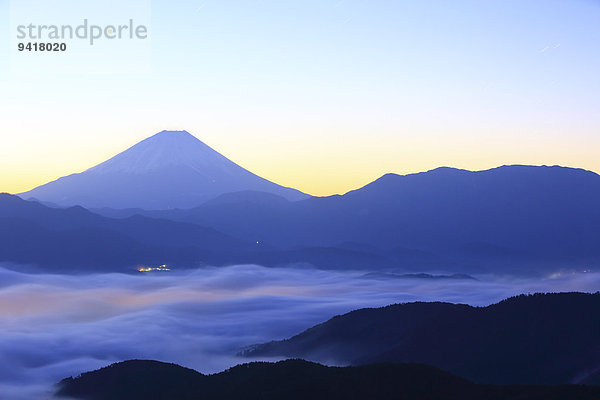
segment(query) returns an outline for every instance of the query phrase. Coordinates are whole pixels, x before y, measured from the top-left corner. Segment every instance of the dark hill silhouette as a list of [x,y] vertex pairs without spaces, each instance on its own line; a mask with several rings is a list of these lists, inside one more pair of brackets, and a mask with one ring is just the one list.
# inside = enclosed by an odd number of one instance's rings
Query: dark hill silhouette
[[58,272],[119,271],[133,271],[133,267],[140,265],[155,266],[166,264],[180,268],[189,268],[207,265],[226,265],[240,263],[255,263],[267,266],[278,266],[303,263],[329,268],[357,269],[390,267],[389,261],[384,258],[365,252],[339,248],[316,247],[281,250],[259,241],[248,242],[196,224],[135,215],[120,219],[103,217],[78,206],[64,209],[52,208],[8,194],[0,194],[0,262],[9,262],[32,265],[43,271]]
[[399,304],[376,309],[361,309],[332,319],[289,339],[251,347],[242,353],[251,357],[275,356],[304,358],[311,360],[356,365],[375,362],[416,362],[432,365],[480,383],[513,384],[560,384],[585,382],[596,383],[600,364],[600,294],[562,293],[552,294],[520,295],[486,307],[474,307],[466,305],[445,303],[415,303]]
[[[418,271],[436,269],[459,272],[497,272],[552,271],[562,268],[587,269],[600,266],[600,237],[596,231],[600,223],[600,208],[597,203],[600,193],[600,175],[584,170],[560,167],[506,166],[485,171],[473,172],[449,168],[439,168],[428,172],[403,176],[388,174],[362,188],[343,195],[289,202],[269,194],[241,194],[205,203],[191,210],[135,211],[151,216],[200,224],[249,241],[260,241],[284,248],[301,247],[343,248],[342,243],[355,243],[373,255],[385,258],[388,264]],[[120,214],[114,211],[101,210],[106,213]],[[129,215],[121,211],[120,216]]]
[[59,385],[59,395],[75,397],[84,400],[217,400],[272,400],[279,399],[350,400],[354,399],[453,400],[457,399],[466,400],[484,399],[495,400],[522,400],[597,399],[600,395],[600,388],[577,386],[544,387],[540,386],[496,386],[476,385],[468,381],[432,367],[415,364],[384,364],[355,367],[328,367],[300,360],[290,360],[274,363],[254,363],[239,365],[223,372],[207,376],[180,366],[152,361],[133,360],[115,364],[93,372],[85,373],[78,377],[64,379]]
[[[414,273],[420,272],[526,274],[547,274],[562,270],[592,270],[600,268],[600,236],[596,232],[600,222],[600,207],[596,204],[600,194],[600,176],[588,171],[559,167],[506,166],[486,171],[472,172],[442,167],[425,173],[402,176],[389,174],[362,188],[344,195],[291,202],[275,194],[251,190],[223,194],[195,208],[155,211],[136,209],[121,210],[99,209],[105,215],[119,218],[102,218],[78,206],[51,213],[39,202],[20,213],[13,212],[18,199],[0,198],[0,216],[25,219],[34,224],[52,230],[99,228],[127,236],[141,245],[154,246],[163,253],[187,246],[204,249],[200,253],[188,250],[177,252],[178,256],[168,258],[190,265],[199,260],[218,265],[236,262],[280,266],[292,263],[306,263],[325,268],[376,270],[386,269]],[[149,251],[139,248],[140,255]]]
[[96,271],[123,270],[142,264],[153,266],[168,263],[182,264],[188,266],[198,266],[207,263],[223,263],[234,259],[240,254],[255,250],[253,245],[208,228],[193,224],[135,216],[124,219],[113,219],[94,214],[80,207],[61,209],[50,208],[36,202],[29,202],[8,194],[0,194],[0,261],[39,265],[45,270],[60,271],[82,271],[91,269]]

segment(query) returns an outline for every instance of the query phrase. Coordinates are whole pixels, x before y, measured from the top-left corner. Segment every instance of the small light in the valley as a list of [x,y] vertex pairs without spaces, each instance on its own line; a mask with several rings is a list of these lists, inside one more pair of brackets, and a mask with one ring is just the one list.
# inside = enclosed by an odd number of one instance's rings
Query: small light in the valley
[[170,268],[167,268],[166,264],[164,264],[158,267],[143,267],[141,266],[136,269],[140,272],[162,271],[170,271]]

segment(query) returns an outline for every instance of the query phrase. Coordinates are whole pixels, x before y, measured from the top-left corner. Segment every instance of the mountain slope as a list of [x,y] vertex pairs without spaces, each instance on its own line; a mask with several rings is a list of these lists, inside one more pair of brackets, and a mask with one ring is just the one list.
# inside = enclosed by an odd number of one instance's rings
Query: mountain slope
[[[223,194],[192,209],[146,211],[141,209],[118,210],[100,209],[96,211],[111,216],[127,217],[142,214],[148,217],[199,225],[256,244],[252,257],[237,257],[237,262],[257,262],[266,265],[281,265],[291,262],[308,263],[327,268],[396,269],[411,272],[530,274],[551,274],[561,270],[570,271],[593,270],[600,268],[600,236],[596,233],[600,222],[600,208],[597,203],[600,193],[600,176],[589,171],[560,167],[505,166],[490,170],[473,172],[442,167],[425,173],[402,176],[389,174],[360,189],[341,196],[314,198],[291,202],[278,195],[254,190],[247,190]],[[279,251],[265,253],[265,243]],[[140,229],[138,234],[154,234]]]
[[416,364],[385,364],[342,368],[328,367],[300,360],[290,360],[274,363],[252,363],[237,366],[217,374],[207,376],[180,366],[152,361],[133,360],[115,364],[77,377],[64,379],[59,385],[58,395],[87,400],[169,400],[173,399],[188,400],[255,400],[295,399],[334,400],[394,399],[413,400],[473,400],[478,399],[501,400],[597,399],[600,394],[600,388],[577,386],[540,387],[530,386],[509,387],[477,385],[435,368]]
[[311,247],[289,250],[279,249],[261,241],[245,241],[201,225],[138,215],[118,219],[100,216],[79,206],[62,209],[48,207],[37,202],[23,200],[17,196],[0,193],[0,262],[10,262],[20,264],[31,264],[46,272],[127,271],[138,265],[155,266],[166,264],[182,269],[208,265],[218,266],[245,263],[254,263],[266,266],[284,266],[300,263],[307,263],[324,268],[355,269],[371,268],[378,269],[391,266],[388,261],[368,253],[348,249]]
[[10,262],[22,264],[33,264],[49,271],[127,271],[140,264],[154,266],[166,263],[186,267],[208,264],[220,265],[236,261],[240,254],[253,251],[255,246],[208,228],[193,224],[136,216],[123,219],[113,219],[94,214],[80,207],[61,209],[50,208],[35,202],[26,201],[16,196],[0,193],[0,262]]
[[245,190],[263,191],[279,195],[291,200],[299,200],[308,196],[294,189],[282,187],[258,176],[239,166],[206,145],[186,131],[163,131],[142,141],[123,152],[102,163],[83,172],[66,176],[19,195],[25,199],[33,198],[63,206],[81,205],[87,208],[137,208],[150,209],[191,208],[221,194]]
[[296,202],[276,201],[269,197],[239,196],[205,203],[191,210],[169,210],[144,213],[157,217],[197,223],[251,241],[262,241],[283,247],[338,247],[343,243],[354,243],[379,257],[384,257],[392,264],[415,271],[434,269],[461,272],[498,272],[515,273],[533,271],[545,273],[562,269],[600,269],[600,236],[596,233],[600,222],[600,175],[584,170],[560,167],[505,166],[485,171],[474,172],[448,168],[440,168],[428,172],[403,176],[388,174],[364,187],[341,196],[308,199]]
[[287,340],[250,347],[243,354],[252,357],[276,356],[305,358],[309,360],[356,364],[375,362],[416,362],[432,365],[480,383],[511,384],[556,384],[593,382],[600,368],[600,294],[564,293],[514,297],[490,306],[481,308],[445,303],[411,303],[394,305],[377,309],[361,309],[329,320]]

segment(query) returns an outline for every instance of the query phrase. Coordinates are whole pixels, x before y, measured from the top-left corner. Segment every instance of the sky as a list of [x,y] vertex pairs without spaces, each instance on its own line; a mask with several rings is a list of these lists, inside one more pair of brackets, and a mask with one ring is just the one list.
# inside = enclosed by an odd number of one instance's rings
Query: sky
[[247,265],[134,275],[113,273],[109,274],[74,275],[31,274],[11,270],[12,265],[0,264],[0,359],[11,361],[0,365],[0,394],[13,400],[42,400],[51,398],[52,385],[64,378],[102,367],[114,362],[137,358],[174,362],[204,373],[218,372],[249,359],[236,357],[237,352],[250,345],[290,337],[332,317],[362,307],[378,307],[394,303],[416,301],[444,301],[484,306],[517,294],[553,291],[596,291],[600,280],[599,273],[583,273],[532,279],[511,279],[478,275],[479,280],[391,279],[375,279],[359,271],[349,272],[286,268],[269,268]]
[[[79,1],[79,8],[55,7],[60,18],[93,19],[105,14],[120,21],[131,16],[148,20],[149,40],[116,51],[101,43],[80,53],[15,56],[15,29],[11,24],[0,23],[0,191],[18,193],[70,173],[84,171],[158,131],[185,129],[238,164],[267,179],[316,195],[329,195],[355,189],[389,172],[410,173],[446,166],[477,170],[508,164],[564,165],[600,172],[600,0],[375,1],[313,0],[261,1],[197,0],[128,2],[130,8],[111,15],[111,2]],[[33,4],[33,10],[41,9],[39,0],[0,0],[0,19],[13,22],[23,4]],[[36,23],[54,23],[49,17]],[[76,0],[58,0],[62,5]]]

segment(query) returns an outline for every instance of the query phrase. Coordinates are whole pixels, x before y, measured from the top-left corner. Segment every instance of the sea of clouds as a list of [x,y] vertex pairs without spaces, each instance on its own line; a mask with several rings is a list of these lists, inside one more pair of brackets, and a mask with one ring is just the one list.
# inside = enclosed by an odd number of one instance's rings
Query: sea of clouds
[[213,373],[247,360],[236,357],[237,351],[248,345],[288,337],[339,314],[363,307],[376,307],[394,303],[416,301],[445,301],[475,305],[487,305],[517,294],[556,291],[577,291],[594,292],[600,290],[600,273],[580,273],[532,279],[500,278],[481,276],[477,280],[431,279],[409,279],[374,277],[358,271],[346,272],[296,268],[270,268],[248,265],[160,273],[71,275],[31,274],[15,271],[17,267],[4,265],[0,272],[0,398],[18,400],[51,399],[54,384],[62,379],[127,359],[152,359],[177,363],[205,373]]

